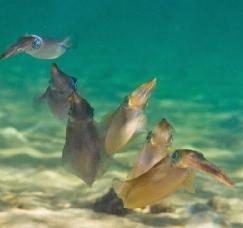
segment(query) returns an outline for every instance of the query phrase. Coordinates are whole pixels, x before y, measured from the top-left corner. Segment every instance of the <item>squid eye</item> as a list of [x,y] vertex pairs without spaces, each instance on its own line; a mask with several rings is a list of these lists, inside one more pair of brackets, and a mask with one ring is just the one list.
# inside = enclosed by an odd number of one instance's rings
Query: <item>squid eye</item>
[[171,156],[172,162],[173,164],[177,163],[180,159],[181,156],[179,151],[175,151]]
[[73,78],[73,84],[74,90],[77,90],[78,84],[77,79],[73,77],[72,80]]
[[77,89],[77,79],[73,77],[69,78],[71,79],[68,79],[68,85],[72,90],[76,91]]
[[36,38],[32,41],[32,48],[35,49],[39,49],[40,48],[42,43],[40,39]]
[[153,135],[153,132],[151,131],[149,131],[146,137],[146,141],[149,142],[150,142],[151,139]]

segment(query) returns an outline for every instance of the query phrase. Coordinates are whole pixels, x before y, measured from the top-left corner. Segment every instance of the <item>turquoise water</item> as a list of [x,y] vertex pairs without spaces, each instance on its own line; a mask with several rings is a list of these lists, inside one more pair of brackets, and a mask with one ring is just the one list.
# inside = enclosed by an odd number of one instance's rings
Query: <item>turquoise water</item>
[[[34,2],[29,0],[15,1],[1,0],[0,19],[1,37],[0,50],[4,50],[20,36],[29,33],[48,37],[61,38],[71,34],[74,38],[75,45],[62,56],[54,61],[40,60],[25,54],[21,54],[0,62],[0,156],[1,188],[0,217],[2,221],[1,226],[14,227],[14,223],[25,225],[34,222],[51,227],[61,227],[58,222],[62,220],[62,213],[67,216],[67,226],[71,226],[68,220],[73,221],[73,227],[89,227],[93,222],[98,227],[110,224],[123,227],[158,226],[162,224],[184,226],[187,216],[178,209],[186,211],[194,203],[205,203],[215,195],[228,199],[230,211],[218,212],[229,225],[242,226],[243,201],[242,197],[243,159],[243,119],[242,115],[243,105],[243,65],[242,42],[243,38],[242,13],[243,1],[206,1],[178,0],[150,1],[146,0],[134,1],[59,1],[55,0]],[[146,113],[148,120],[148,129],[152,128],[162,117],[166,117],[176,129],[174,148],[193,148],[203,152],[207,158],[224,169],[229,176],[237,183],[235,189],[231,190],[202,175],[198,175],[196,182],[197,193],[193,195],[183,192],[176,194],[169,202],[177,208],[176,212],[168,215],[155,215],[145,212],[134,212],[123,218],[94,213],[89,208],[90,203],[109,190],[108,184],[112,176],[123,176],[127,173],[115,166],[90,190],[80,180],[67,173],[61,166],[61,154],[64,142],[66,122],[53,118],[46,105],[35,111],[32,106],[32,99],[44,91],[49,79],[51,62],[56,62],[64,72],[77,78],[80,93],[91,103],[95,110],[95,117],[97,121],[106,113],[114,109],[124,97],[140,84],[155,77],[159,80],[157,86],[151,97]],[[118,160],[125,161],[130,157],[129,153],[117,155]],[[26,213],[26,219],[11,219],[12,215]],[[83,226],[77,226],[80,216],[84,218]],[[37,221],[38,213],[46,214]]]

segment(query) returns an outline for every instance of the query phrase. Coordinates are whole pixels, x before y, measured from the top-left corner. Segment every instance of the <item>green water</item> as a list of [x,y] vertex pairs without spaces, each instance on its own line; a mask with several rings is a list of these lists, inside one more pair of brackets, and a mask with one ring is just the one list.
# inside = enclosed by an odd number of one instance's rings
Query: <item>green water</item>
[[[231,190],[202,175],[196,181],[197,194],[191,195],[185,192],[177,193],[172,203],[186,210],[192,203],[205,202],[211,197],[218,195],[229,200],[232,205],[242,205],[222,214],[225,221],[236,226],[242,225],[243,203],[242,193],[243,163],[243,51],[242,45],[243,35],[243,2],[239,0],[231,1],[156,0],[124,1],[105,0],[101,1],[62,1],[0,0],[1,29],[0,50],[4,50],[20,36],[29,33],[48,37],[61,38],[71,34],[75,39],[75,46],[55,61],[63,71],[77,78],[80,93],[91,103],[95,110],[95,117],[97,121],[106,113],[114,109],[124,97],[140,84],[155,77],[159,80],[157,86],[151,97],[146,113],[148,120],[148,129],[152,128],[162,117],[166,117],[175,127],[174,148],[193,148],[203,152],[207,158],[224,169],[229,176],[237,183],[235,189]],[[134,221],[138,227],[145,225],[155,226],[175,224],[163,215],[155,217],[148,213],[129,214],[124,221],[115,216],[111,218],[106,215],[90,215],[89,204],[109,189],[109,182],[113,176],[125,176],[126,172],[114,167],[89,190],[80,180],[67,173],[61,166],[61,154],[64,142],[66,122],[55,119],[46,106],[34,111],[32,107],[32,99],[44,91],[49,79],[50,65],[53,61],[35,59],[24,53],[0,62],[0,174],[0,190],[1,226],[12,227],[14,223],[26,225],[30,221],[35,222],[35,216],[29,215],[25,220],[11,219],[11,215],[23,212],[15,212],[14,208],[19,207],[28,212],[43,208],[52,212],[67,210],[73,223],[72,227],[90,227],[89,219],[98,227],[105,227],[98,222],[111,220],[119,227],[132,227]],[[37,221],[45,227],[56,227],[51,218],[41,218]],[[179,212],[175,212],[177,225],[184,225]],[[81,225],[77,225],[79,216],[87,218]],[[118,155],[118,160],[126,161],[127,154]],[[58,221],[61,215],[56,220],[57,227],[61,227]]]

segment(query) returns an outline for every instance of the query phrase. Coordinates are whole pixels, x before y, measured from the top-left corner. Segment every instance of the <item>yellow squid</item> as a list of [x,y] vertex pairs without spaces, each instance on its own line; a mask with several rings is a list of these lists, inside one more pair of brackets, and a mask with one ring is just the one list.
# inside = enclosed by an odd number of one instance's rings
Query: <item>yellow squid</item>
[[230,187],[235,186],[232,180],[224,174],[222,170],[211,163],[204,157],[202,153],[195,151],[187,149],[179,149],[174,152],[170,154],[163,158],[149,170],[145,173],[135,178],[127,180],[121,183],[116,183],[114,187],[118,195],[123,201],[124,207],[129,208],[141,208],[155,203],[175,192],[179,188],[184,186],[188,191],[193,191],[192,185],[195,173],[195,171],[200,171],[212,176],[218,181]]
[[141,175],[146,172],[151,168],[164,157],[168,154],[168,147],[171,145],[173,136],[172,137],[173,130],[172,126],[168,123],[166,119],[163,118],[154,128],[154,129],[147,134],[147,136],[146,141],[141,150],[135,162],[132,170],[130,174],[129,173],[129,178],[135,178]]
[[150,81],[141,85],[137,89],[124,99],[124,100],[116,110],[109,115],[102,121],[100,125],[102,129],[102,136],[104,143],[105,152],[109,155],[111,155],[121,150],[129,141],[136,132],[143,127],[145,119],[143,111],[147,103],[150,96],[152,90],[156,84],[156,78]]

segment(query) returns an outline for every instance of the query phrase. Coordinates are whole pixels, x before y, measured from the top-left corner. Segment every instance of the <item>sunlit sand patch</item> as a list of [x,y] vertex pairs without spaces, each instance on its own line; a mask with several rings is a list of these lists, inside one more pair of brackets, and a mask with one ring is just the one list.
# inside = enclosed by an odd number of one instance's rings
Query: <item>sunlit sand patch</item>
[[38,227],[42,228],[53,227],[67,228],[65,227],[79,228],[82,223],[82,227],[86,228],[93,227],[100,227],[115,228],[113,227],[122,228],[124,227],[131,228],[135,227],[144,228],[148,226],[143,225],[139,222],[132,221],[126,218],[119,217],[108,215],[100,215],[88,209],[71,209],[55,210],[51,210],[41,207],[29,211],[29,210],[12,209],[6,212],[0,213],[0,224],[2,227],[17,228],[27,228]]

